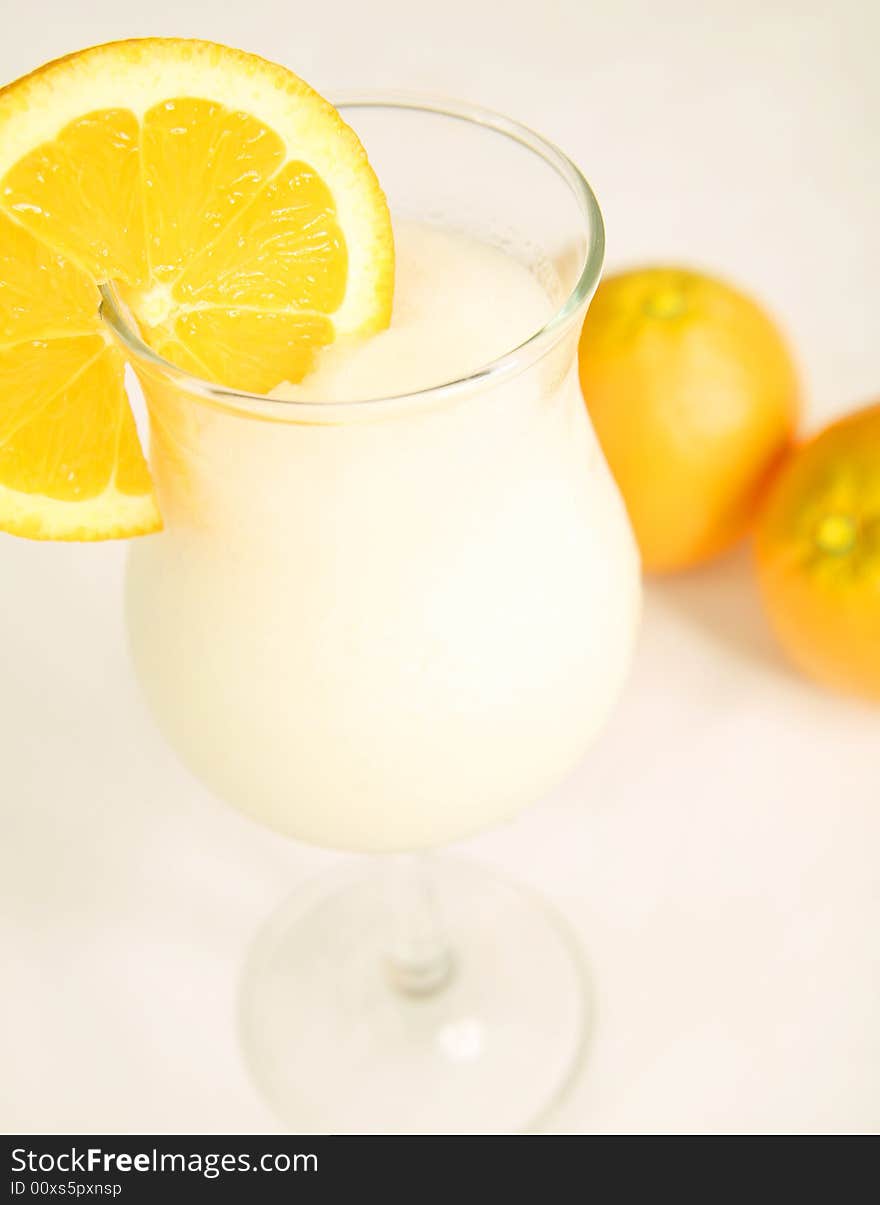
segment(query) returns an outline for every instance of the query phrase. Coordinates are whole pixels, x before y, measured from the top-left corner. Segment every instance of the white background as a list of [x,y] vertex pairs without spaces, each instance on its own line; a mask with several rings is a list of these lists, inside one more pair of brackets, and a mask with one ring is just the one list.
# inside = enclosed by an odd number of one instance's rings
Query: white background
[[[764,626],[743,552],[709,570],[651,587],[636,669],[610,728],[564,789],[508,827],[469,843],[465,850],[544,890],[572,919],[588,951],[597,987],[600,1020],[587,1073],[557,1125],[562,1130],[875,1130],[880,1122],[880,711],[821,693],[785,669]],[[486,0],[191,3],[46,0],[17,7],[0,43],[0,79],[11,79],[47,59],[92,42],[144,34],[188,34],[226,41],[285,61],[322,91],[367,85],[441,91],[507,111],[559,142],[587,171],[607,217],[610,266],[677,259],[725,273],[762,297],[792,334],[804,372],[809,426],[880,393],[878,322],[880,171],[879,8],[872,2],[583,0]],[[43,547],[0,536],[0,778],[2,835],[0,901],[5,981],[0,997],[0,1129],[43,1131],[269,1131],[275,1126],[244,1075],[233,1032],[236,975],[253,932],[287,892],[335,857],[286,842],[217,804],[179,767],[153,730],[128,670],[119,599],[124,547]]]

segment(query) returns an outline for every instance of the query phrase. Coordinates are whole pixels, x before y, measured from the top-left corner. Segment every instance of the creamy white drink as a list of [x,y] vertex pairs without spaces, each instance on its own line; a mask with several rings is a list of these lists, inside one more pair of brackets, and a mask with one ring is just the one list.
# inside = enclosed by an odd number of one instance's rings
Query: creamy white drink
[[[446,393],[344,408],[275,405],[224,408],[145,381],[153,424],[152,463],[167,530],[131,545],[127,611],[138,673],[162,730],[183,759],[216,793],[253,818],[302,840],[348,849],[387,850],[431,846],[495,824],[541,796],[577,763],[606,717],[621,687],[631,654],[639,609],[638,561],[626,514],[590,427],[573,366],[576,329],[528,370]],[[410,223],[397,228],[397,288],[391,328],[358,346],[334,346],[304,383],[277,391],[287,398],[319,403],[395,397],[467,377],[528,339],[559,306],[551,286],[510,255],[459,234]]]

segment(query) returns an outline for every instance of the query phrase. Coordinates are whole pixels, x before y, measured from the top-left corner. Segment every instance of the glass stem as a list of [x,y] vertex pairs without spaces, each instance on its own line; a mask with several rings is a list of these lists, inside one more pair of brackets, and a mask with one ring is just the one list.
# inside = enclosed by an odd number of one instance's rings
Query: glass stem
[[425,997],[441,991],[450,980],[454,967],[452,951],[439,915],[430,872],[429,858],[423,855],[393,855],[387,859],[390,896],[391,930],[386,956],[386,973],[393,989],[403,995]]

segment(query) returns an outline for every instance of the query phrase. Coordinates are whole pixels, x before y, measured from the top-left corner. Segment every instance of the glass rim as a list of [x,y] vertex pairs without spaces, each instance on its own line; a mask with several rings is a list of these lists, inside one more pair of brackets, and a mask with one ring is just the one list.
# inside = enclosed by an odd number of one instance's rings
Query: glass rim
[[535,154],[566,183],[578,204],[587,234],[587,246],[578,279],[561,304],[540,328],[510,350],[461,377],[415,391],[357,399],[327,401],[283,398],[240,390],[191,375],[149,348],[126,315],[125,309],[110,281],[99,284],[101,316],[131,356],[174,380],[183,391],[209,402],[238,409],[242,403],[284,411],[292,419],[297,412],[324,412],[327,417],[340,411],[392,404],[404,406],[450,398],[516,374],[540,359],[559,339],[594,292],[599,282],[605,251],[604,223],[596,196],[582,172],[560,148],[525,125],[491,109],[443,97],[417,93],[378,90],[337,93],[330,100],[340,110],[384,108],[443,116],[475,125],[508,138]]

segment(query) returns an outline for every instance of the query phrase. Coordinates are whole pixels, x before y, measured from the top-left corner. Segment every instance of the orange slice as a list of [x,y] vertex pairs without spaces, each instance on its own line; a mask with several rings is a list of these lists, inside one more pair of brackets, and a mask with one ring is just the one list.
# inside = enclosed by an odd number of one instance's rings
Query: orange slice
[[337,112],[293,73],[249,54],[209,43],[172,39],[143,39],[96,47],[54,62],[0,91],[0,529],[36,538],[95,539],[142,534],[162,526],[124,388],[124,361],[98,316],[98,283],[114,281],[148,341],[159,353],[188,371],[249,392],[267,392],[282,381],[299,381],[310,370],[320,349],[342,335],[367,335],[389,324],[393,284],[393,245],[386,201],[359,142]]

